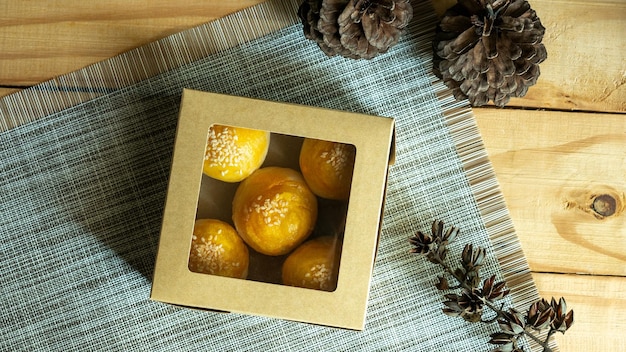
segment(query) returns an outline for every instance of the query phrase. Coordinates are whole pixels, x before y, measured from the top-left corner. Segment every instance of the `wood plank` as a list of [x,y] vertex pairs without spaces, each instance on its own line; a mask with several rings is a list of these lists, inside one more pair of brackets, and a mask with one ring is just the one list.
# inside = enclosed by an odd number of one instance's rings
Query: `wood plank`
[[[512,99],[508,106],[540,107],[544,108],[618,112],[626,112],[626,61],[623,56],[626,51],[626,1],[620,0],[531,0],[530,3],[546,29],[546,33],[543,42],[548,51],[548,59],[540,65],[541,75],[537,84],[530,88],[526,97]],[[457,1],[453,0],[433,1],[437,13],[441,14]]]
[[168,0],[138,1],[113,0],[105,2],[90,2],[74,0],[66,0],[51,2],[43,0],[0,2],[0,86],[30,86],[62,74],[67,73],[169,35],[259,3],[264,0],[240,0],[218,1],[193,0],[182,2]]
[[13,93],[20,91],[20,89],[14,88],[4,88],[0,87],[0,98]]
[[[479,128],[502,190],[520,241],[533,271],[600,274],[607,275],[626,275],[626,196],[626,116],[618,114],[604,114],[534,111],[506,109],[484,108],[474,110]],[[613,202],[612,211],[606,210],[606,201]]]
[[[174,1],[164,0],[147,2],[115,0],[103,4],[73,0],[56,1],[52,7],[46,0],[29,1],[5,1],[0,6],[0,86],[28,86],[77,69],[157,39],[258,3],[263,0],[204,1],[200,0],[187,1],[183,6]],[[541,65],[542,75],[537,85],[531,88],[526,98],[513,100],[509,106],[517,106],[604,111],[626,111],[626,60],[622,57],[626,49],[626,20],[626,2],[619,0],[534,0],[530,3],[539,15],[547,31],[544,41],[549,53],[549,59]],[[439,13],[456,0],[445,0],[433,2]]]
[[541,78],[535,88],[531,89],[523,101],[513,100],[511,105],[567,109],[575,109],[599,111],[626,111],[626,61],[623,56],[626,51],[626,40],[624,36],[626,32],[626,2],[619,0],[610,1],[604,0],[535,0],[530,2],[539,15],[546,28],[545,44],[548,51],[548,58],[541,66]]
[[626,298],[624,294],[626,290],[626,277],[608,277],[584,275],[544,274],[536,272],[533,276],[538,288],[540,296],[547,299],[565,297],[568,308],[574,310],[575,321],[571,328],[564,335],[559,333],[555,335],[560,350],[566,352],[591,352],[624,351],[624,344],[622,332],[626,329]]

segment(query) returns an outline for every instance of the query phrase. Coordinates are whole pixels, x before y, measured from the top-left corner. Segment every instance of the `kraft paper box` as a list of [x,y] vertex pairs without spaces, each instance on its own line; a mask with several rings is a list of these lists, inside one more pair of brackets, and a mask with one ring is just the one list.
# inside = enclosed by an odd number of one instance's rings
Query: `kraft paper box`
[[[388,168],[394,157],[394,120],[388,118],[189,90],[185,90],[183,94],[166,203],[150,298],[156,301],[193,308],[258,315],[357,330],[364,328],[371,276],[380,232]],[[189,261],[196,219],[218,219],[233,226],[232,210],[233,198],[241,182],[225,182],[206,176],[202,170],[211,126],[252,129],[270,132],[270,147],[261,169],[268,167],[290,168],[300,173],[299,156],[304,139],[313,139],[331,142],[352,148],[353,171],[348,201],[331,200],[316,196],[318,211],[315,228],[305,242],[326,235],[334,236],[334,252],[338,258],[332,268],[332,283],[323,289],[301,287],[283,283],[282,264],[295,251],[282,255],[267,255],[259,253],[248,246],[249,266],[246,278],[236,278],[192,271]]]

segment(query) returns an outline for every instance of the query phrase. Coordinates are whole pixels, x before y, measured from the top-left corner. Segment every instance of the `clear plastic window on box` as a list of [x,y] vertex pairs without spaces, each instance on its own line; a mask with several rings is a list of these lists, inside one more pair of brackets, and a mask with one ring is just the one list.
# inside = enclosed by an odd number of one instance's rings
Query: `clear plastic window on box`
[[354,145],[223,125],[212,125],[208,132],[202,179],[189,255],[188,268],[193,272],[328,291],[336,289],[356,151]]

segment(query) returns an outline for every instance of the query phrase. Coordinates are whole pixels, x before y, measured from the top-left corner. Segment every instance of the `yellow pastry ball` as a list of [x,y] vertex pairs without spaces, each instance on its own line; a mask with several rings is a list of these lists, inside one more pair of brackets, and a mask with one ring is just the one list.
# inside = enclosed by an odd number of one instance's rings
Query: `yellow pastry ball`
[[288,256],[283,265],[282,274],[283,284],[287,285],[321,290],[332,291],[336,288],[339,257],[339,244],[334,237],[326,236],[310,240],[301,245],[292,253]]
[[247,177],[261,166],[264,161],[268,151],[270,139],[270,133],[265,131],[218,125],[210,126],[204,160],[203,171],[206,175],[216,179],[227,182],[239,182]]
[[248,245],[260,253],[273,256],[287,254],[307,238],[313,230],[317,217],[317,200],[299,172],[288,168],[274,167],[266,167],[256,171],[238,186],[233,201],[232,216],[237,231]]
[[305,138],[301,149],[299,162],[302,173],[307,183],[315,194],[323,198],[338,200],[347,200],[349,197],[355,158],[355,149],[352,145],[321,140]]
[[238,278],[246,278],[248,273],[249,257],[248,248],[232,226],[219,220],[211,219],[197,219],[193,231],[188,267],[193,272]]

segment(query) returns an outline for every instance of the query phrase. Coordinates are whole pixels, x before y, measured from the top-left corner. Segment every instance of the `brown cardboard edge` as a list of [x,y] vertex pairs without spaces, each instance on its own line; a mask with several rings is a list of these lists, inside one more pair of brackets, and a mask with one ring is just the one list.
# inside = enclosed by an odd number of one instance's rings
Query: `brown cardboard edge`
[[[302,321],[308,323],[332,326],[358,330],[363,330],[365,323],[365,318],[374,261],[380,235],[384,199],[389,171],[389,165],[394,156],[394,143],[395,132],[393,119],[376,117],[383,120],[387,126],[388,135],[384,138],[385,154],[384,175],[379,175],[383,181],[379,186],[378,199],[380,206],[377,210],[378,212],[375,225],[377,230],[376,237],[368,241],[359,242],[369,242],[370,246],[365,247],[369,253],[366,257],[366,261],[372,264],[365,268],[357,269],[358,274],[353,275],[355,270],[364,257],[363,253],[359,252],[358,260],[347,267],[352,268],[346,272],[344,259],[349,258],[354,261],[356,256],[353,249],[343,249],[342,262],[337,289],[333,292],[325,292],[278,285],[269,286],[282,297],[296,295],[301,298],[305,299],[319,300],[330,304],[340,302],[345,306],[346,298],[353,302],[360,302],[346,313],[350,318],[330,319],[318,319],[319,314],[305,314],[301,315],[286,314],[285,310],[278,310],[266,309],[262,312],[251,312],[245,305],[234,305],[226,309],[221,303],[210,307],[187,301],[181,301],[175,298],[181,294],[176,288],[170,289],[170,295],[162,295],[163,288],[157,286],[162,284],[162,268],[159,264],[164,253],[163,248],[163,235],[159,241],[159,246],[153,279],[153,285],[151,290],[150,299],[181,306],[193,306],[198,308],[223,311],[225,310],[240,313],[263,315],[290,320]],[[263,105],[267,108],[270,104],[276,108],[280,107],[289,110],[295,110],[331,114],[339,114],[347,116],[357,115],[362,119],[365,115],[327,109],[290,104],[270,102],[254,99],[228,96],[221,94],[209,93],[185,90],[181,106],[179,126],[177,130],[177,140],[173,153],[171,176],[164,214],[164,230],[171,216],[172,202],[176,203],[173,199],[179,199],[179,195],[175,195],[171,199],[172,177],[176,174],[181,153],[186,154],[186,148],[182,148],[178,138],[184,137],[187,129],[201,127],[207,129],[213,123],[222,123],[219,121],[205,122],[204,126],[198,126],[188,122],[184,117],[190,107],[188,100],[196,100],[200,96],[218,98],[222,101],[256,102],[255,106]],[[229,287],[233,290],[237,286],[241,287],[246,286],[246,290],[264,290],[259,285],[272,285],[268,284],[228,278],[214,277],[208,275],[196,274],[199,280],[220,285],[217,287]],[[351,140],[341,140],[341,134],[335,134],[331,137],[326,136],[328,131],[320,133],[317,131],[311,135],[304,136],[323,139],[331,139],[351,143]],[[362,140],[357,147],[357,156],[356,163],[365,163],[364,157],[359,155],[359,150],[363,153],[372,153],[371,148],[366,147]],[[190,193],[195,192],[197,199],[197,191],[199,191],[201,175],[201,163],[199,163],[199,174],[196,180],[190,183]],[[297,132],[287,131],[281,128],[277,131],[271,128],[266,128],[273,132],[301,135]],[[353,294],[347,295],[347,290],[356,285],[359,298]],[[237,113],[250,113],[245,106],[238,106]],[[357,277],[357,282],[348,279],[352,276]],[[332,309],[325,313],[332,314],[336,309]],[[366,283],[361,277],[367,276]],[[253,128],[260,126],[241,126]],[[202,145],[202,157],[204,152],[204,145]],[[364,165],[359,168],[363,173]],[[192,226],[187,230],[190,234]],[[358,168],[355,164],[355,173]],[[192,174],[198,171],[193,169]],[[223,110],[217,107],[217,111]],[[204,135],[204,141],[206,141],[206,135]],[[337,128],[331,130],[342,130]],[[354,204],[352,198],[350,203]],[[360,207],[355,210],[358,211]]]

